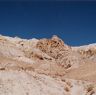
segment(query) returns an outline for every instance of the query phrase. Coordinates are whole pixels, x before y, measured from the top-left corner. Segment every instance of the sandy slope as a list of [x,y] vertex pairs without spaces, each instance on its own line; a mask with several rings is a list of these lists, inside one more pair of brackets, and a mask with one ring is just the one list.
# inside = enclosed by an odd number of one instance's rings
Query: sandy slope
[[79,67],[75,69],[69,70],[68,73],[63,77],[72,78],[73,79],[84,80],[96,82],[96,63],[87,63],[83,65],[82,65]]

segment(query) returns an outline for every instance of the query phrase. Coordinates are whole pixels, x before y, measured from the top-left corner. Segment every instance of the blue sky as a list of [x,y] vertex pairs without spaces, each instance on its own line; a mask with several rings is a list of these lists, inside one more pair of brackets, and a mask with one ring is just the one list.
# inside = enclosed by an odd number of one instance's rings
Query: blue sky
[[0,2],[0,34],[10,36],[18,36],[24,38],[34,38],[32,37],[39,38],[49,38],[53,35],[56,35],[63,39],[65,42],[66,43],[70,45],[81,45],[93,43],[96,43],[96,2],[94,1],[81,1],[83,2],[77,1],[79,2],[73,1],[75,2],[68,0],[70,1],[54,1],[46,2],[42,1],[34,2],[30,1],[30,2],[8,2]]

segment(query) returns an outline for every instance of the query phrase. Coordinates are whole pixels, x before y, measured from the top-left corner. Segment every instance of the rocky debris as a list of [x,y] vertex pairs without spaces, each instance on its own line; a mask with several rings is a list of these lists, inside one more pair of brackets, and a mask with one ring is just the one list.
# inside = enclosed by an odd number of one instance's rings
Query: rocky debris
[[73,51],[74,50],[78,52],[85,58],[85,57],[89,58],[93,56],[96,56],[96,45],[94,44],[95,45],[91,44],[89,45],[88,45],[77,47],[73,47]]

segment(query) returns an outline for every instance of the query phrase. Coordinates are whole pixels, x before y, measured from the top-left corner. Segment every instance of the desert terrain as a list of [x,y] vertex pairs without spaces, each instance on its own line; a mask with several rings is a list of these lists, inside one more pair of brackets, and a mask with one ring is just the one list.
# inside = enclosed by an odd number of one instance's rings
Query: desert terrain
[[74,47],[74,46],[67,45],[64,41],[55,35],[52,38],[48,39],[45,38],[39,39],[34,38],[30,39],[24,39],[17,37],[12,37],[4,36],[0,35],[0,95],[96,95],[96,43],[88,45]]

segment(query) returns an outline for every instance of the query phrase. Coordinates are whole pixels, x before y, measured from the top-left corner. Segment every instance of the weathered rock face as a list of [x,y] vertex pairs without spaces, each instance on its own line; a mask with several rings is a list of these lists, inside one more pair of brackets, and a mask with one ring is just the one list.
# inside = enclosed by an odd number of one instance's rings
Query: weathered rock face
[[61,39],[56,36],[54,36],[50,39],[31,39],[29,40],[16,37],[15,38],[3,36],[1,34],[0,39],[0,95],[96,95],[96,63],[96,45],[95,44],[86,46],[76,47],[72,47],[65,44]]
[[61,65],[67,69],[68,68],[69,68],[74,65],[75,66],[77,66],[79,64],[80,58],[79,56],[78,58],[79,54],[78,53],[74,51],[75,52],[72,51],[71,46],[66,45],[61,39],[56,36],[54,36],[50,39],[42,39],[38,41],[37,45],[36,45],[38,49],[39,49],[43,52],[47,54],[55,59],[58,64],[59,62],[59,65]]
[[53,36],[52,39],[43,39],[39,40],[37,44],[37,49],[38,47],[41,51],[46,53],[52,57],[56,59],[57,59],[61,56],[60,53],[60,52],[67,51],[68,51],[72,48],[64,44],[64,42],[56,36]]
[[79,82],[75,80],[72,80],[66,79],[62,81],[57,79],[52,78],[48,76],[42,75],[37,74],[33,72],[26,72],[26,73],[23,71],[7,71],[9,72],[4,71],[2,72],[0,72],[0,94],[3,95],[93,95],[91,94],[95,95],[94,89],[95,89],[93,84],[92,86],[92,84],[80,81]]

